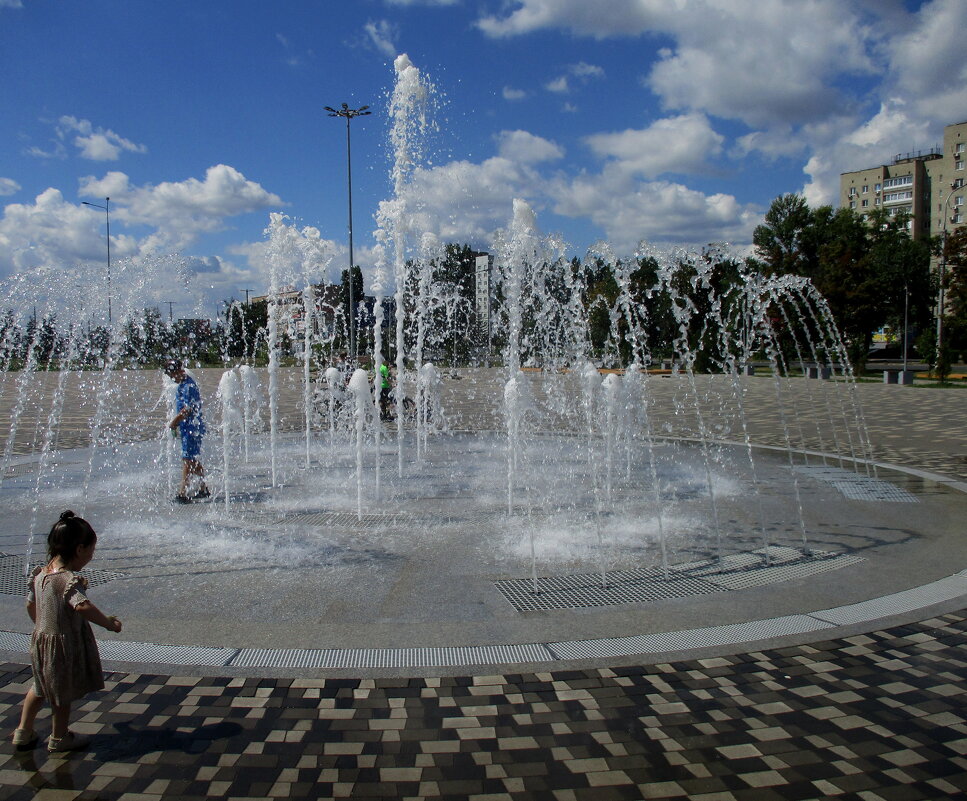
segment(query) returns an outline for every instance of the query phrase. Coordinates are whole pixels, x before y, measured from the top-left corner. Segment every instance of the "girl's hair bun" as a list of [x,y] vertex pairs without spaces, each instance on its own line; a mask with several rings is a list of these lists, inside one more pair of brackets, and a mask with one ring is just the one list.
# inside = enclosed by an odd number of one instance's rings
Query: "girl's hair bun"
[[75,517],[75,513],[71,510],[67,510],[62,512],[59,518],[60,522],[65,522],[70,519]]

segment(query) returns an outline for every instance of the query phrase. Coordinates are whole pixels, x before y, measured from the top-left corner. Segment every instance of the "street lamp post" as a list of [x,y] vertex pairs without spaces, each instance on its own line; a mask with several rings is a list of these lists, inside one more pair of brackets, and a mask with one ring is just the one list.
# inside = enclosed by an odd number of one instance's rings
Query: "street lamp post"
[[355,303],[353,287],[353,270],[354,266],[353,243],[352,188],[351,159],[350,121],[355,117],[370,115],[369,106],[362,106],[358,109],[351,109],[344,102],[338,110],[328,106],[324,107],[331,117],[340,117],[346,119],[348,196],[349,226],[348,230],[349,246],[349,348],[354,359],[356,355],[355,322]]
[[108,318],[109,326],[112,322],[111,274],[110,235],[110,224],[109,205],[110,197],[105,197],[105,205],[103,205],[82,201],[82,204],[96,208],[103,209],[106,214],[106,229],[107,251],[107,289],[108,311]]

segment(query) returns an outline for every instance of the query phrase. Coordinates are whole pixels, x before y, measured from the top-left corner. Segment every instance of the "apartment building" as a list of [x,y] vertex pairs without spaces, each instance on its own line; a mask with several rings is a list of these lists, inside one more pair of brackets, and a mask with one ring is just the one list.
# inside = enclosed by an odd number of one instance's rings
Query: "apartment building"
[[897,154],[889,164],[841,174],[839,206],[851,208],[864,215],[883,207],[893,216],[903,211],[912,217],[908,225],[912,236],[917,239],[929,236],[941,236],[946,229],[948,235],[967,222],[967,208],[964,204],[967,193],[967,122],[945,126],[943,145],[930,150]]

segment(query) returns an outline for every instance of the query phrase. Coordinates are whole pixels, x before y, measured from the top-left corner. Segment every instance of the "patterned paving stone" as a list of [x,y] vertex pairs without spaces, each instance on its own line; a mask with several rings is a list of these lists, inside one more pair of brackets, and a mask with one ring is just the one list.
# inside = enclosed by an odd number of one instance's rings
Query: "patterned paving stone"
[[[106,690],[80,703],[75,711],[76,729],[94,736],[90,750],[67,757],[49,757],[43,748],[17,753],[7,741],[0,750],[0,797],[7,799],[74,799],[329,798],[735,799],[742,801],[777,799],[942,799],[967,794],[967,695],[962,678],[967,672],[967,614],[967,610],[884,631],[763,652],[656,665],[482,676],[390,679],[189,677],[109,673]],[[23,665],[0,665],[0,712],[7,733],[13,729],[30,670]],[[39,721],[42,732],[50,723],[46,712]]]

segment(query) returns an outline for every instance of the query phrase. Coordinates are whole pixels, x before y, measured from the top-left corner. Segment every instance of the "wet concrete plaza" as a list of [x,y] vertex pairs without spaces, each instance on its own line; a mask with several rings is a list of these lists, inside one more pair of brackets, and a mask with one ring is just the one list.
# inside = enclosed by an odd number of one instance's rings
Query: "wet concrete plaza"
[[[534,508],[510,527],[494,470],[453,483],[454,454],[482,465],[486,448],[460,431],[500,431],[491,397],[499,379],[486,373],[473,380],[465,373],[445,380],[444,405],[456,433],[401,487],[384,467],[385,505],[373,504],[359,522],[352,504],[305,479],[326,464],[302,465],[298,392],[283,393],[280,488],[266,485],[265,462],[253,465],[227,509],[216,503],[158,510],[169,477],[133,469],[120,478],[97,469],[80,497],[90,452],[84,399],[71,393],[50,474],[58,479],[38,493],[29,425],[20,425],[3,485],[5,512],[0,547],[14,576],[22,566],[32,520],[35,535],[62,505],[82,506],[101,533],[92,596],[101,607],[125,619],[124,635],[99,635],[110,675],[109,690],[79,705],[77,728],[97,735],[93,749],[68,761],[8,756],[0,768],[0,786],[18,798],[48,792],[74,798],[348,796],[614,798],[944,798],[965,790],[963,690],[954,677],[963,667],[965,577],[962,532],[967,456],[961,392],[866,384],[857,386],[878,467],[874,476],[816,460],[796,467],[811,555],[800,549],[787,461],[767,448],[784,442],[769,379],[749,380],[745,408],[764,478],[774,488],[764,515],[740,492],[722,495],[722,524],[731,533],[723,567],[707,538],[674,547],[675,593],[658,569],[655,545],[642,549],[621,541],[624,524],[613,523],[607,592],[596,583],[599,560]],[[132,374],[125,405],[111,424],[130,433],[123,453],[103,455],[116,463],[143,449],[139,466],[159,462],[158,376]],[[11,729],[22,688],[27,624],[13,577],[0,595],[0,625],[8,665],[1,702]],[[528,525],[557,533],[539,562],[544,591],[528,598],[529,561],[520,541]],[[694,460],[695,446],[671,411],[660,427],[666,467]],[[765,563],[757,531],[768,519],[772,559]],[[651,382],[672,403],[674,377]],[[199,370],[203,392],[211,393],[218,374]],[[647,517],[647,509],[625,506],[624,518]],[[815,392],[819,383],[801,379],[793,391]],[[677,500],[681,520],[689,517],[689,499]],[[31,491],[55,512],[27,502]],[[145,510],[135,526],[131,508]],[[0,413],[13,405],[7,390]]]

